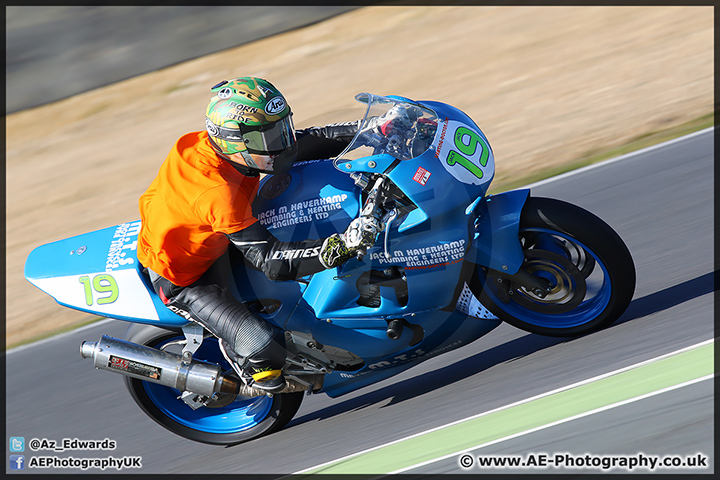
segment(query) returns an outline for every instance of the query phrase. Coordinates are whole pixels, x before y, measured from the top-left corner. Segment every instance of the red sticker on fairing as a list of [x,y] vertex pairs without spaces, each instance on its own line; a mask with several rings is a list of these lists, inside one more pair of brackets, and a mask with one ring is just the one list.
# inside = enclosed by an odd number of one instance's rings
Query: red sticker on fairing
[[419,167],[413,177],[413,180],[419,183],[424,186],[425,186],[428,180],[432,173],[428,171],[422,167]]

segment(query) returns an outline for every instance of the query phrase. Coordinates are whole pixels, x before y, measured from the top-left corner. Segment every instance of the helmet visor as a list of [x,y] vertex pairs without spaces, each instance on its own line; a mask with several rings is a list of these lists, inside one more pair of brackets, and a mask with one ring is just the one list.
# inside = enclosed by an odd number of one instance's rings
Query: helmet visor
[[292,114],[272,123],[258,127],[249,127],[244,124],[242,135],[248,152],[256,154],[278,154],[292,146],[296,143],[296,139],[294,127],[292,120]]

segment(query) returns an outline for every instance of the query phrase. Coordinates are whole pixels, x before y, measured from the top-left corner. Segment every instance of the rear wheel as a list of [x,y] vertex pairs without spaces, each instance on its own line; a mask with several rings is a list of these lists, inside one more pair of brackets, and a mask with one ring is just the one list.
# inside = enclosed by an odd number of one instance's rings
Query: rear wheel
[[521,270],[535,285],[531,286],[518,275],[510,276],[498,271],[478,267],[472,279],[471,289],[484,306],[499,318],[528,332],[551,336],[573,336],[585,334],[608,326],[620,317],[631,301],[635,286],[635,268],[629,250],[614,230],[598,217],[579,207],[556,199],[530,197],[523,208],[520,221],[519,237],[525,256]]
[[[124,377],[125,383],[133,398],[146,414],[159,424],[177,434],[195,441],[212,444],[235,444],[250,440],[277,431],[288,423],[299,409],[303,396],[303,392],[254,397],[234,396],[221,393],[219,401],[194,410],[178,397],[182,394],[179,390],[129,377]],[[167,347],[166,351],[180,354],[181,346],[172,343],[185,338],[182,332],[163,329],[151,326],[144,326],[131,331],[128,337],[128,341],[156,348]],[[202,360],[219,364],[224,371],[231,369],[219,349],[217,338],[207,338],[193,355],[194,359]]]

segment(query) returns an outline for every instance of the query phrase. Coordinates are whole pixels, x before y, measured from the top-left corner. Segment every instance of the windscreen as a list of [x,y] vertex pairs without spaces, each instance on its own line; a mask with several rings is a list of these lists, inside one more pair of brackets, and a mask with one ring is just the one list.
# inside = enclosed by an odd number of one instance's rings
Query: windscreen
[[420,156],[430,147],[437,131],[437,115],[431,110],[411,101],[363,93],[356,96],[356,100],[368,104],[366,112],[359,129],[349,146],[335,159],[335,166],[344,161],[354,160],[364,157],[381,154],[388,154],[399,160],[407,160]]

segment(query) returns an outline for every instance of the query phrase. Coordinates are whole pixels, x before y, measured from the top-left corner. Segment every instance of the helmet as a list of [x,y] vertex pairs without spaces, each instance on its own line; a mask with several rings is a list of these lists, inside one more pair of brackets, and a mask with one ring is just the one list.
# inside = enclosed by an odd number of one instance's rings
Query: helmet
[[[233,80],[220,82],[210,89],[214,94],[207,108],[206,115],[206,127],[211,144],[217,153],[223,157],[240,153],[250,168],[266,173],[279,173],[288,170],[297,156],[297,146],[291,110],[282,94],[269,82],[263,79],[251,77],[241,77]],[[248,153],[274,157],[272,171],[260,169]]]

